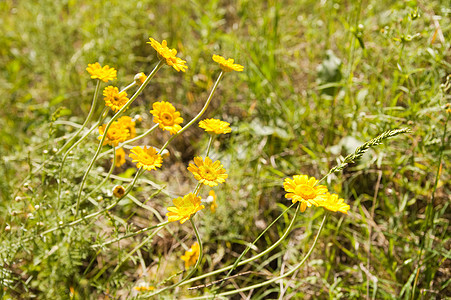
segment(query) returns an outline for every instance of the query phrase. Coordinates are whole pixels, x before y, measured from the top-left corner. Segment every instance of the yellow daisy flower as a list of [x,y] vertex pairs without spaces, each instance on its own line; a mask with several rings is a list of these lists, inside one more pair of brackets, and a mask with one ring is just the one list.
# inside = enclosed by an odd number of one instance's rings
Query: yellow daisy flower
[[202,183],[211,187],[218,185],[219,183],[223,183],[228,176],[225,169],[224,169],[222,164],[218,161],[212,162],[212,160],[208,157],[205,158],[205,162],[201,157],[194,157],[194,164],[189,164],[188,170],[194,175],[195,179]]
[[285,179],[283,184],[284,188],[287,193],[285,197],[292,200],[292,203],[301,202],[301,212],[305,211],[306,207],[311,207],[312,204],[318,207],[318,202],[322,199],[322,195],[327,192],[327,187],[323,185],[314,186],[319,182],[314,177],[310,177],[310,178],[306,175],[294,175],[293,179],[287,178]]
[[126,191],[124,187],[121,185],[117,185],[113,187],[113,194],[116,198],[120,198],[124,196]]
[[[129,134],[129,130],[127,129],[118,122],[116,121],[117,122],[113,122],[108,130],[106,137],[103,143],[103,145],[109,144],[109,145],[113,146],[117,146],[120,142],[124,142],[128,138]],[[103,124],[103,125],[99,127],[99,131],[100,135],[98,139],[101,140],[104,134],[105,129],[107,124]]]
[[189,269],[188,268],[196,263],[200,253],[200,250],[198,242],[195,242],[191,247],[189,250],[185,251],[184,255],[181,256],[181,258],[185,263],[185,269]]
[[180,117],[180,113],[176,110],[172,104],[168,102],[163,101],[161,102],[157,102],[153,103],[153,108],[150,112],[154,117],[152,121],[160,125],[159,127],[170,132],[171,135],[176,133],[182,128],[179,124],[183,122],[183,118]]
[[131,117],[127,116],[123,116],[119,118],[117,122],[120,124],[129,131],[129,135],[128,139],[131,139],[135,137],[136,135],[135,122]]
[[206,119],[199,122],[199,127],[204,129],[206,132],[218,134],[224,134],[229,133],[231,132],[231,128],[229,127],[230,123],[216,119],[211,118],[213,119]]
[[210,209],[212,213],[215,213],[216,209],[218,206],[216,200],[216,195],[214,191],[212,190],[209,191],[209,196],[207,198],[207,202],[211,203],[210,205]]
[[238,64],[234,64],[234,59],[230,58],[226,60],[225,58],[219,55],[213,55],[212,59],[220,65],[221,69],[225,72],[236,71],[240,72],[243,71],[244,67],[243,66]]
[[174,207],[168,207],[167,209],[169,212],[165,215],[168,216],[168,221],[172,222],[174,221],[178,221],[182,224],[191,218],[191,216],[205,207],[204,205],[201,205],[201,198],[190,193],[182,198],[180,197],[173,199]]
[[328,193],[324,195],[324,196],[319,202],[318,200],[318,205],[327,209],[334,212],[340,212],[346,214],[350,207],[348,204],[344,203],[344,199],[340,198],[339,199],[337,194],[332,194]]
[[117,78],[117,71],[113,68],[111,68],[107,65],[103,67],[97,62],[93,64],[88,64],[88,66],[86,69],[91,76],[92,79],[98,79],[108,83],[109,80],[113,80]]
[[188,68],[185,64],[187,62],[183,60],[177,57],[176,58],[177,50],[175,49],[171,49],[167,47],[167,43],[165,39],[161,44],[155,40],[151,38],[148,39],[151,41],[146,43],[150,44],[157,52],[160,60],[164,60],[167,65],[172,66],[175,70],[184,72]]
[[124,152],[123,148],[118,148],[120,149],[117,149],[115,154],[116,158],[116,162],[115,165],[116,167],[120,167],[124,164],[126,163],[125,156],[125,150]]
[[140,85],[144,83],[147,78],[148,77],[144,74],[146,73],[141,72],[139,73],[137,73],[134,77],[134,79],[135,83]]
[[143,148],[137,146],[131,149],[132,154],[128,155],[133,159],[132,162],[137,162],[137,168],[141,168],[141,167],[145,170],[156,170],[157,166],[159,169],[162,165],[163,160],[162,158],[153,147],[146,148],[146,146]]
[[113,86],[107,86],[103,91],[105,105],[109,107],[115,112],[119,110],[126,104],[129,99],[127,98],[127,94],[125,91],[121,92],[119,92],[118,88]]

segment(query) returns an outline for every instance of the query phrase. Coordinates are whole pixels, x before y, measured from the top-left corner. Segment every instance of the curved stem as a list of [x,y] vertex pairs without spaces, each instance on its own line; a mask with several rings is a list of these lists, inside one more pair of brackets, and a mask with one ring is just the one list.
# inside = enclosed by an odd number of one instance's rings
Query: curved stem
[[168,140],[160,150],[158,154],[161,154],[164,149],[168,146],[171,141],[181,134],[201,117],[208,107],[211,101],[213,95],[218,85],[224,74],[224,73],[225,72],[221,71],[213,87],[205,104],[201,111],[187,124],[179,131]]
[[176,283],[170,286],[164,288],[148,296],[151,297],[157,295],[166,290],[174,288],[182,284],[192,276],[196,271],[201,261],[203,254],[203,246],[201,238],[197,228],[192,218],[190,218],[190,222],[192,226],[196,236],[198,244],[199,244],[199,256],[194,266],[191,270],[183,279]]
[[[180,285],[184,285],[195,281],[201,279],[229,270],[248,263],[253,261],[265,255],[277,247],[287,236],[290,232],[295,222],[296,217],[299,211],[299,205],[298,205],[294,216],[289,225],[282,236],[270,247],[264,251],[259,254],[255,255],[255,256],[240,262],[239,261],[247,252],[252,246],[248,246],[243,252],[237,260],[234,265],[232,265],[210,272],[191,279],[184,282]],[[261,238],[270,227],[291,208],[293,204],[283,212],[263,231],[252,244],[253,246],[257,242],[259,238]]]
[[86,126],[87,124],[90,120],[95,110],[95,108],[97,101],[100,88],[100,80],[97,80],[97,83],[94,94],[93,99],[90,110],[87,117],[85,121],[81,127],[70,139],[70,140],[65,143],[62,148],[57,151],[56,155],[57,155],[64,151],[75,139]]
[[114,147],[112,148],[113,152],[113,157],[112,164],[108,173],[99,185],[96,186],[87,196],[82,199],[82,201],[86,200],[88,198],[102,186],[110,177],[112,173],[115,168],[116,162],[116,148]]
[[135,85],[137,83],[134,81],[120,91],[121,92],[125,92],[126,91]]
[[68,156],[70,152],[82,142],[86,137],[90,135],[95,128],[97,128],[100,123],[102,123],[106,116],[109,110],[106,107],[101,114],[101,116],[96,124],[92,126],[90,130],[75,143],[66,151],[61,162],[59,170],[58,190],[57,193],[57,210],[59,210],[60,206],[62,179],[63,167]]
[[[291,270],[284,274],[263,282],[258,284],[239,289],[234,290],[227,292],[221,293],[214,296],[221,297],[231,295],[250,290],[256,289],[277,281],[291,275],[299,269],[305,262],[308,259],[316,245],[321,232],[323,228],[327,218],[330,213],[326,212],[323,219],[319,229],[316,235],[313,243],[306,255],[302,260],[302,261],[295,266]],[[212,297],[212,295],[207,295],[207,296],[192,298],[190,299],[203,299]]]
[[115,114],[105,127],[104,132],[105,133],[102,137],[99,143],[97,150],[88,167],[84,175],[78,192],[76,209],[75,213],[75,217],[78,215],[80,203],[81,195],[88,176],[100,152],[107,134],[108,130],[113,122],[121,115],[138,96],[141,93],[148,83],[154,76],[159,69],[163,66],[163,62],[160,60],[156,66],[146,79],[144,83],[140,87],[124,106]]

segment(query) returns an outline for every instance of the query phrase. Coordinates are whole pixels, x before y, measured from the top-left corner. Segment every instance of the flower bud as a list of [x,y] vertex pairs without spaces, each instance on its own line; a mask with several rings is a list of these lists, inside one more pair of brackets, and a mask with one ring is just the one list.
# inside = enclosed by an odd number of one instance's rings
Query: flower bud
[[120,185],[115,185],[117,186],[114,186],[113,190],[113,194],[116,198],[120,198],[124,196],[125,194],[125,189],[124,187]]
[[134,76],[134,80],[136,84],[140,85],[144,83],[144,82],[147,78],[147,76],[142,72],[139,73]]

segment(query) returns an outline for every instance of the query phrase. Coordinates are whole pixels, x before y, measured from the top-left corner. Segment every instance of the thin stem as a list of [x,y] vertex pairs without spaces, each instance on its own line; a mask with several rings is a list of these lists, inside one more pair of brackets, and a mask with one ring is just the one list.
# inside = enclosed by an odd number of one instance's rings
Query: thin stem
[[61,193],[62,183],[62,179],[63,167],[67,158],[71,151],[81,143],[85,138],[91,134],[94,129],[98,127],[99,124],[102,123],[106,116],[109,110],[106,108],[104,108],[97,123],[91,127],[91,129],[75,143],[66,151],[61,162],[59,170],[58,190],[57,193],[57,208],[59,211],[60,205]]
[[84,175],[78,192],[76,209],[75,213],[75,217],[78,215],[80,204],[81,195],[88,176],[102,148],[105,139],[107,135],[108,130],[113,122],[121,115],[138,96],[143,90],[151,79],[152,79],[159,69],[163,66],[163,62],[160,60],[156,66],[146,79],[144,83],[140,87],[124,106],[115,114],[105,127],[104,132],[105,133],[102,137],[99,143],[97,150],[88,167]]
[[[274,244],[264,251],[259,254],[255,255],[255,256],[240,262],[239,261],[247,252],[252,246],[248,246],[243,252],[237,260],[234,265],[232,265],[210,272],[188,280],[180,285],[183,285],[205,278],[237,267],[246,264],[255,260],[265,255],[277,247],[278,247],[281,242],[287,237],[291,230],[295,222],[296,217],[300,208],[299,204],[294,215],[289,225],[282,236]],[[252,244],[253,246],[257,242],[259,238],[261,238],[270,227],[290,209],[293,205],[293,204],[283,212],[263,231]]]
[[97,101],[100,88],[100,85],[101,81],[97,79],[97,83],[94,94],[90,110],[87,117],[85,121],[81,127],[70,139],[70,140],[65,143],[62,148],[59,149],[56,154],[57,155],[64,151],[75,139],[86,126],[87,124],[90,120],[95,110],[95,108]]
[[[305,262],[308,259],[316,245],[321,232],[323,228],[327,218],[330,213],[326,212],[323,219],[317,234],[312,245],[306,255],[299,264],[298,264],[289,271],[279,276],[255,285],[245,287],[245,288],[238,289],[214,295],[215,297],[222,297],[235,294],[246,291],[256,289],[277,281],[291,275],[299,269]],[[213,295],[206,295],[208,296],[197,297],[191,299],[203,299],[212,297]]]
[[114,147],[112,148],[113,152],[113,157],[112,164],[108,173],[99,185],[96,186],[87,196],[82,199],[82,201],[86,200],[88,198],[100,188],[110,177],[112,173],[115,168],[116,162],[116,148]]
[[137,83],[134,81],[120,91],[121,92],[125,92],[126,91],[135,85]]
[[199,119],[204,113],[208,107],[212,99],[212,97],[217,88],[218,85],[224,74],[224,73],[225,72],[221,71],[213,87],[205,104],[201,111],[197,114],[195,118],[194,118],[179,131],[168,140],[160,150],[159,153],[160,155],[164,149],[168,146],[171,141],[181,134]]
[[175,288],[176,287],[180,285],[191,277],[196,271],[201,261],[203,254],[203,246],[201,238],[197,228],[192,218],[190,218],[190,222],[192,226],[196,236],[198,244],[199,244],[199,256],[194,266],[191,270],[183,279],[176,283],[170,286],[164,288],[148,296],[151,297],[157,295],[166,290]]
[[210,134],[209,142],[208,143],[206,153],[206,157],[208,157],[210,151],[214,138],[214,134]]
[[[256,243],[266,232],[285,212],[285,211],[277,218],[257,237],[254,242],[245,249],[235,262],[234,264],[225,277],[227,279],[236,268],[244,255],[251,249],[251,247],[255,245]],[[294,223],[297,215],[299,211],[300,207],[299,202],[298,204],[295,213],[291,222],[288,228],[287,232],[291,231],[291,227]],[[218,288],[218,289],[222,287],[225,283],[227,281],[223,281],[219,287]],[[294,204],[294,203],[287,208],[286,211],[288,211]]]

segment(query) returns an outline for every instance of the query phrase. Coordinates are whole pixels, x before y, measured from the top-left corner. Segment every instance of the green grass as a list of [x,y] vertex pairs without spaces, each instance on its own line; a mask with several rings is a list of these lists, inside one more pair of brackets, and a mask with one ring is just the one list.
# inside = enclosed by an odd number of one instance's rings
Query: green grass
[[[139,71],[149,73],[158,61],[154,50],[146,43],[149,37],[167,41],[190,66],[185,74],[164,66],[126,113],[144,118],[137,128],[141,133],[153,125],[149,111],[154,101],[172,101],[187,123],[200,110],[220,70],[210,57],[217,53],[244,65],[244,72],[226,74],[205,116],[230,121],[233,132],[219,138],[211,151],[225,165],[230,178],[216,189],[219,206],[215,214],[206,209],[194,217],[204,243],[204,258],[195,276],[232,264],[241,253],[291,202],[284,198],[283,179],[299,173],[320,178],[364,142],[387,130],[408,127],[412,133],[397,136],[370,150],[361,160],[328,177],[324,183],[352,206],[348,215],[331,214],[312,255],[299,271],[282,282],[233,296],[238,299],[248,296],[254,299],[361,299],[426,299],[451,296],[449,236],[450,165],[449,128],[450,78],[450,1],[197,1],[169,4],[163,1],[7,1],[0,2],[0,106],[0,205],[1,259],[0,282],[3,298],[68,298],[72,287],[76,298],[131,298],[139,281],[163,288],[178,280],[183,266],[180,256],[196,239],[189,224],[172,223],[146,242],[116,272],[112,272],[135,247],[150,237],[150,231],[98,249],[92,246],[160,222],[150,209],[163,218],[173,196],[180,196],[192,190],[196,183],[185,168],[195,155],[203,155],[208,140],[195,125],[169,146],[172,155],[158,172],[147,172],[130,195],[150,207],[140,209],[130,196],[107,214],[42,236],[38,234],[57,226],[59,221],[71,222],[73,205],[84,172],[98,144],[96,133],[71,154],[64,170],[64,209],[57,215],[55,207],[60,156],[51,155],[87,116],[95,85],[85,70],[88,63],[107,64],[118,69],[118,80],[113,83],[125,87]],[[323,209],[311,208],[299,216],[290,237],[268,255],[231,273],[251,272],[224,282],[219,293],[266,281],[301,261],[311,245],[323,215]],[[82,205],[83,215],[95,212],[113,201],[110,190],[115,185],[132,179],[136,167],[129,161],[126,166],[114,171],[114,176]],[[263,251],[278,239],[295,213],[292,209],[260,239],[246,257]],[[85,188],[93,189],[109,170],[111,157],[98,160]],[[220,285],[188,291],[187,286],[165,292],[161,298],[201,296],[213,291]],[[138,144],[161,146],[169,136],[159,131]],[[190,284],[199,286],[225,277],[224,273]],[[44,162],[42,170],[33,173]]]

